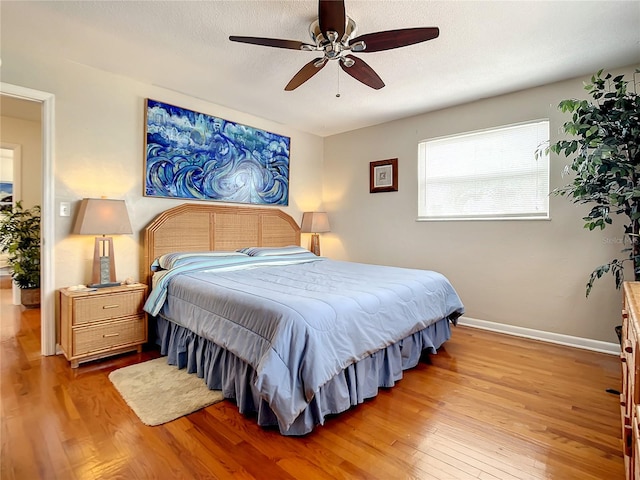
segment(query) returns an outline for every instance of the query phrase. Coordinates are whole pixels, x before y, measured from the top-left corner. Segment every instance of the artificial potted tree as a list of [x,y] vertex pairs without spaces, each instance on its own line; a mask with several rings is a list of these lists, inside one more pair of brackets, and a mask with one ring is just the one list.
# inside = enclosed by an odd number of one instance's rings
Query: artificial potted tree
[[28,209],[23,208],[21,202],[17,201],[13,209],[0,213],[0,252],[8,254],[8,261],[13,280],[21,290],[21,303],[26,307],[38,307],[40,302],[40,206],[35,206]]
[[613,274],[618,290],[623,285],[625,265],[632,268],[635,280],[640,281],[640,100],[636,90],[636,76],[640,70],[636,70],[633,81],[625,80],[623,75],[613,77],[610,73],[604,74],[600,69],[584,87],[593,100],[568,99],[559,103],[560,111],[571,113],[573,118],[563,124],[563,130],[571,138],[558,141],[547,148],[553,152],[571,158],[571,163],[565,167],[565,173],[573,172],[572,182],[551,192],[557,195],[567,196],[575,203],[592,205],[591,212],[584,218],[584,227],[590,230],[601,229],[612,224],[614,215],[624,222],[624,247],[621,251],[621,258],[616,258],[598,267],[591,273],[586,286],[586,297],[590,293],[595,281],[608,273]]

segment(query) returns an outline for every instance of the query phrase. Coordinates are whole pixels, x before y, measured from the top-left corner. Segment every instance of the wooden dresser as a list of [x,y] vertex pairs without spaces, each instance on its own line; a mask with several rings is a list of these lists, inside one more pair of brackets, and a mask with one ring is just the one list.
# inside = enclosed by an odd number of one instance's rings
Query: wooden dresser
[[637,353],[640,349],[640,282],[625,282],[623,288],[622,333],[621,341],[622,391],[620,396],[623,444],[626,476],[627,480],[640,479],[640,358]]
[[133,350],[141,351],[141,345],[147,341],[147,318],[143,308],[147,293],[147,286],[142,284],[101,288],[91,292],[65,289],[60,290],[61,345],[65,356],[71,363],[72,368],[77,368],[79,363]]

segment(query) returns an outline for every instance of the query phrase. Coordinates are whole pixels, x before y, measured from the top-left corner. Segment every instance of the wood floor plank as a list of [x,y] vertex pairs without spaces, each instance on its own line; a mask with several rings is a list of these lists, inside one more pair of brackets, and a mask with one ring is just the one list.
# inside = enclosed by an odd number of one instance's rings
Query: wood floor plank
[[84,364],[73,370],[62,356],[40,357],[39,312],[10,305],[10,292],[0,289],[0,480],[65,479],[288,479],[551,480],[622,480],[624,476],[618,398],[605,392],[607,388],[620,389],[620,365],[617,357],[463,327],[453,329],[453,338],[435,355],[425,355],[417,367],[407,372],[393,389],[381,389],[378,396],[331,419],[303,437],[282,437],[277,430],[258,427],[254,418],[242,416],[233,401],[225,401],[155,428],[143,425],[109,381],[108,374],[115,369],[160,356],[155,348]]

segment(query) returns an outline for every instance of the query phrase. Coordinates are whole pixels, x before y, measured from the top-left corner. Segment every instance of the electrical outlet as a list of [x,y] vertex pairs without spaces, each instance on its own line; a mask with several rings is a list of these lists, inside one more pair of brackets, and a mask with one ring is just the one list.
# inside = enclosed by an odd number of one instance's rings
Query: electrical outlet
[[70,215],[70,203],[68,202],[60,202],[60,208],[59,215],[63,217],[69,217]]

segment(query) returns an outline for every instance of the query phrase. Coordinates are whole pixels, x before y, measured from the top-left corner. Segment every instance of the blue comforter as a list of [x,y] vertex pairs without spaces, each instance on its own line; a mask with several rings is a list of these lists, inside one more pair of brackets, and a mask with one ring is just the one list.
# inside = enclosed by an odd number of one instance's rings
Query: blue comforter
[[256,370],[255,386],[286,429],[290,426],[321,386],[349,365],[418,331],[443,318],[456,317],[464,311],[461,300],[448,280],[441,274],[431,271],[378,266],[330,260],[318,257],[292,255],[288,258],[267,259],[259,257],[217,259],[213,262],[193,262],[168,271],[154,290],[145,307],[150,314],[159,314],[228,350],[252,366]]

